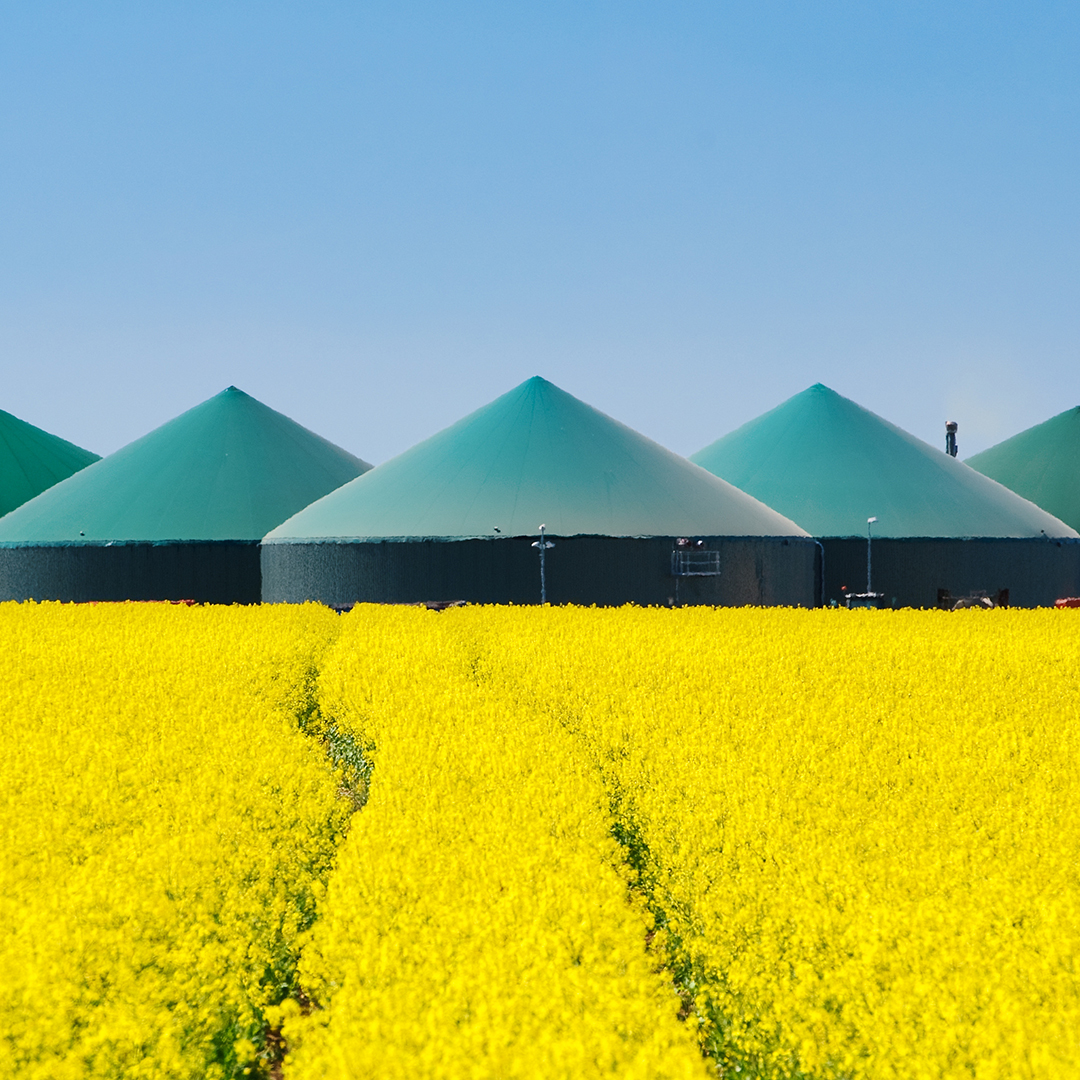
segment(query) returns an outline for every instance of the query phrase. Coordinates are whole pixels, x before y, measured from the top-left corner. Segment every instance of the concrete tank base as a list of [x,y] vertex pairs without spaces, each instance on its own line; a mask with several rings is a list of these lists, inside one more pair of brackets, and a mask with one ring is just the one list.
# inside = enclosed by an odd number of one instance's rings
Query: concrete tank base
[[[939,589],[957,598],[981,592],[993,595],[1007,588],[1010,606],[1025,607],[1052,606],[1057,598],[1080,595],[1080,540],[1064,539],[873,539],[871,543],[872,589],[882,594],[884,606],[931,608],[937,606]],[[834,599],[842,603],[841,585],[856,593],[865,591],[867,576],[867,539],[823,539],[825,556],[824,577],[826,603]]]
[[207,603],[259,603],[261,589],[258,542],[213,541],[180,543],[136,543],[0,546],[0,600],[120,601],[191,600]]
[[[262,545],[263,600],[267,602],[299,602],[313,600],[332,605],[348,605],[360,602],[403,603],[450,600],[490,603],[536,604],[540,602],[540,570],[538,552],[531,537],[455,540],[273,542]],[[819,595],[819,547],[809,538],[703,538],[705,548],[718,553],[719,576],[673,576],[672,558],[676,538],[554,537],[545,558],[547,602],[606,606],[695,604],[816,606]]]

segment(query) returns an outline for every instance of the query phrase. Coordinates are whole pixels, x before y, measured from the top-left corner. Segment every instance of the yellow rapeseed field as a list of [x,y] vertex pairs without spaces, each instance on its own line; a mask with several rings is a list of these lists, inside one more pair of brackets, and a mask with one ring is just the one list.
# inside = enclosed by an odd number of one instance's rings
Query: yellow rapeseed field
[[469,1078],[706,1077],[692,1031],[678,1022],[679,1001],[657,958],[646,952],[647,912],[628,895],[628,874],[611,830],[609,803],[601,775],[552,713],[516,699],[490,661],[500,659],[487,638],[507,625],[503,613],[483,608],[450,620],[423,610],[365,608],[352,615],[321,676],[323,718],[361,737],[374,762],[369,798],[341,851],[325,908],[300,965],[304,985],[324,1008],[304,1018],[294,1009],[284,1028],[293,1050],[285,1065],[287,1078]]
[[[372,800],[351,834],[302,969],[326,1010],[291,1026],[296,1048],[290,1075],[571,1075],[580,1069],[656,1075],[690,1068],[650,967],[663,963],[682,991],[687,1035],[696,1035],[722,1076],[1066,1078],[1080,1066],[1080,747],[1078,626],[1070,612],[890,612],[710,610],[467,609],[439,614],[359,608],[350,617],[323,675],[322,708],[373,746]],[[657,932],[641,966],[639,909],[611,901],[622,884],[604,832],[617,836]],[[627,1023],[610,1038],[612,1009]]]
[[3,605],[3,868],[0,872],[0,1012],[11,1071],[20,1076],[234,1076],[266,1065],[265,1029],[282,1027],[288,1046],[283,1077],[705,1077],[1030,1080],[1072,1077],[1080,1066],[1080,628],[1074,611],[925,612],[472,608],[448,611],[361,606],[342,619],[320,608],[186,609],[152,606]]
[[87,1077],[221,1077],[257,1064],[265,1027],[263,1012],[293,989],[299,941],[314,912],[349,805],[338,797],[338,780],[319,744],[301,734],[295,721],[306,673],[339,625],[336,615],[320,607],[259,609],[185,608],[166,605],[30,605],[0,604],[0,746],[0,838],[0,1016],[5,1074],[51,1080]]

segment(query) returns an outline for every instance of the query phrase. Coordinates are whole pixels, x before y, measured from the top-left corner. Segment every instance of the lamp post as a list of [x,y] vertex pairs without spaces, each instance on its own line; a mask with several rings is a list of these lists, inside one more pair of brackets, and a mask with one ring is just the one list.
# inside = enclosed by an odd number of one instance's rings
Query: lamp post
[[871,573],[871,530],[872,524],[878,520],[876,516],[872,516],[867,519],[867,532],[868,536],[867,555],[867,586],[866,590],[868,597],[872,594]]
[[554,547],[553,543],[545,540],[545,524],[540,524],[539,529],[540,537],[539,541],[533,542],[531,546],[539,549],[540,563],[541,595],[541,605],[546,604],[545,554],[546,550]]

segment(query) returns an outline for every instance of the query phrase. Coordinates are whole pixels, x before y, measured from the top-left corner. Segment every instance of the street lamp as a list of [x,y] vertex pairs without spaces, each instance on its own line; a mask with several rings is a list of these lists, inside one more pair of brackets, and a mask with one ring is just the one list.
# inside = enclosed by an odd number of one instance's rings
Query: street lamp
[[871,579],[871,539],[872,541],[871,530],[872,524],[878,520],[877,516],[872,516],[867,519],[867,532],[868,536],[867,557],[867,584],[866,591],[869,598],[872,594]]
[[554,547],[553,543],[546,540],[545,535],[546,526],[542,523],[539,527],[540,541],[533,542],[531,546],[539,549],[540,565],[541,595],[541,604],[546,605],[545,551]]

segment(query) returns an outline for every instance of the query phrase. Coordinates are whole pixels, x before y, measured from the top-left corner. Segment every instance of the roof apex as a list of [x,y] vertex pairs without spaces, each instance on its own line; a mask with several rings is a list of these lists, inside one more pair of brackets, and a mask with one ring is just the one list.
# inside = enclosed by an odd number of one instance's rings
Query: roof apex
[[268,530],[304,506],[365,471],[371,466],[232,386],[37,496],[0,521],[0,544],[146,542],[221,540],[256,541]]
[[880,519],[874,534],[883,537],[1077,537],[1073,528],[968,467],[840,394],[816,384],[690,456],[697,463],[767,503],[821,537],[864,535],[868,516]]
[[456,539],[536,534],[542,521],[550,535],[664,536],[753,535],[803,536],[804,532],[792,522],[537,375],[533,376],[488,404],[300,512],[268,535],[267,542],[400,538]]

